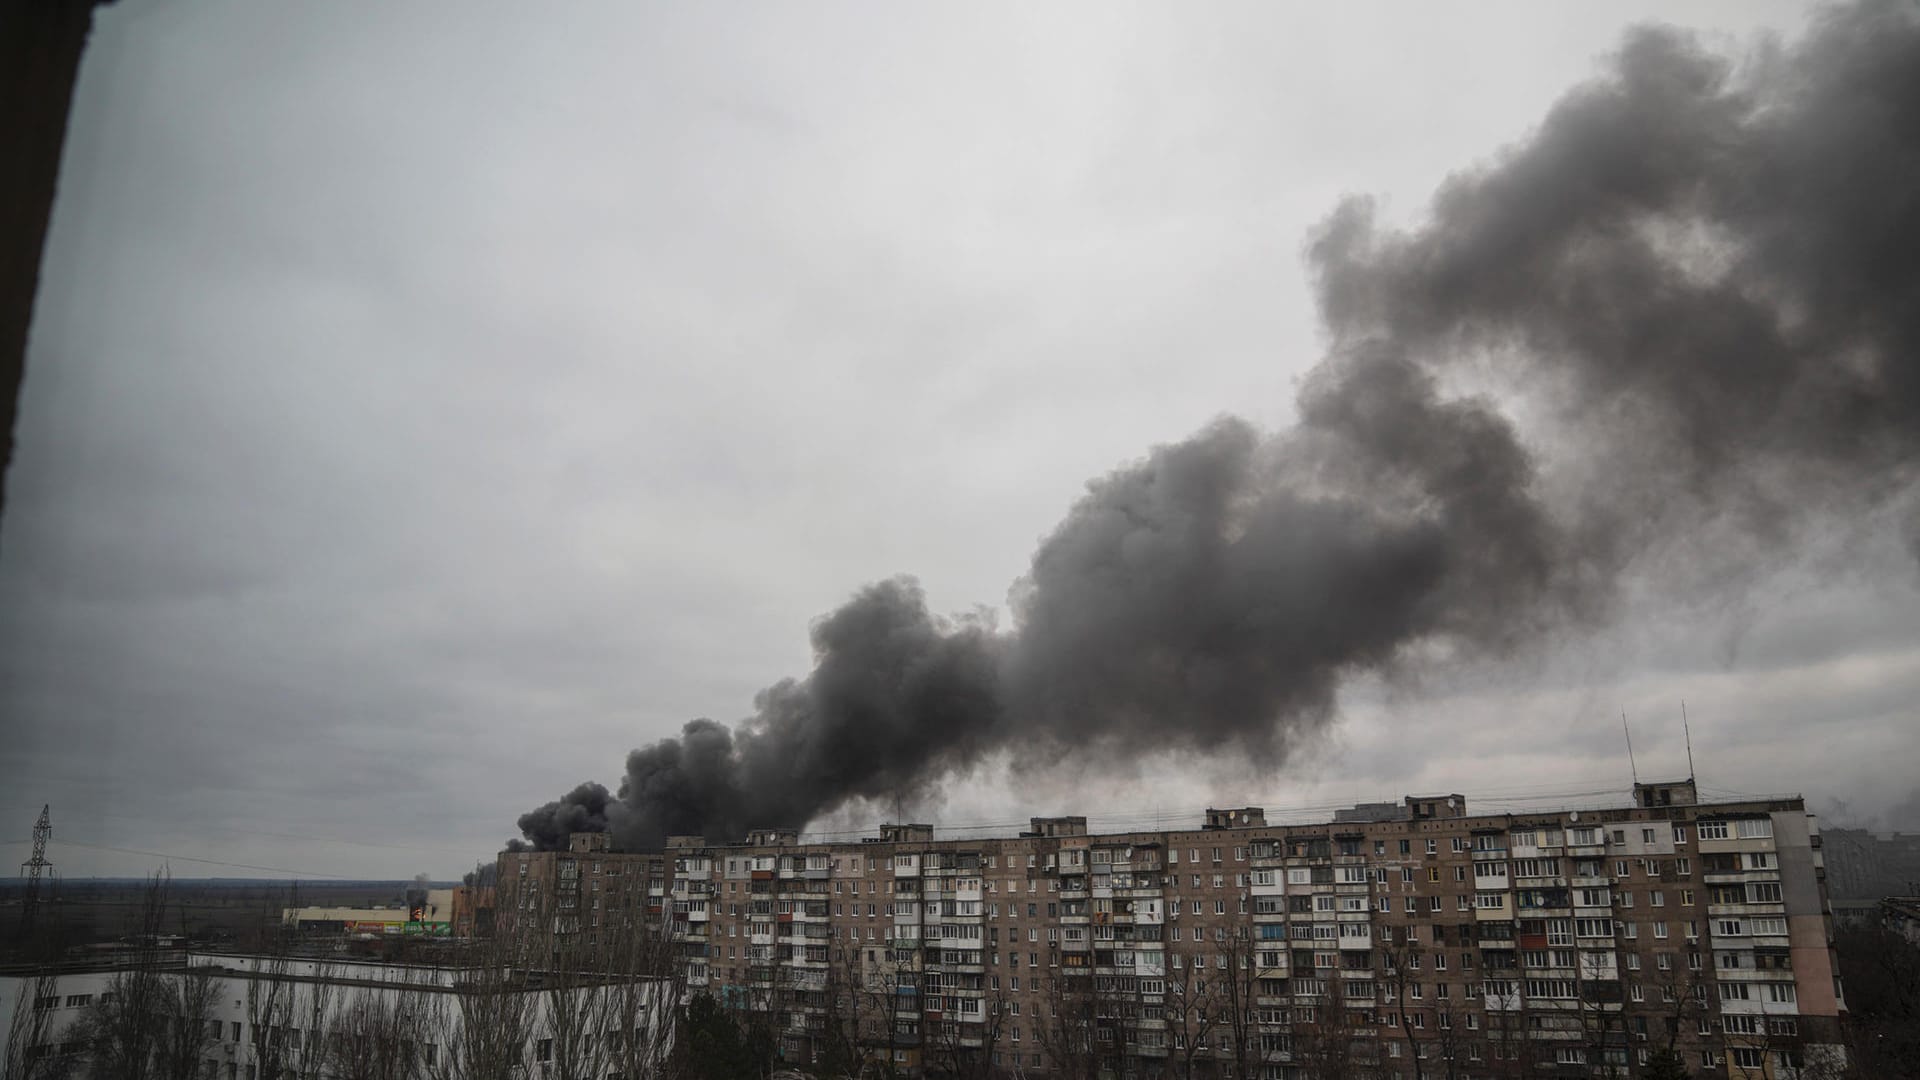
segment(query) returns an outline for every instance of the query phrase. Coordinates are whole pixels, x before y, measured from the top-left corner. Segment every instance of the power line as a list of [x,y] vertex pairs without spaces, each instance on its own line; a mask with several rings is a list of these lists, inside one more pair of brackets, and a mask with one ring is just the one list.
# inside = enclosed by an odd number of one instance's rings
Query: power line
[[282,832],[200,822],[163,822],[151,816],[120,814],[100,811],[83,814],[83,818],[109,819],[141,822],[150,825],[161,825],[180,830],[209,830],[284,839],[394,850],[417,851],[469,856],[472,852],[427,845],[382,842],[362,839]]
[[351,881],[367,879],[344,875],[291,868],[232,862],[186,856],[177,854],[97,844],[65,839],[62,844],[93,850],[158,858],[167,860],[219,866],[223,867],[289,874],[298,877],[312,877]]

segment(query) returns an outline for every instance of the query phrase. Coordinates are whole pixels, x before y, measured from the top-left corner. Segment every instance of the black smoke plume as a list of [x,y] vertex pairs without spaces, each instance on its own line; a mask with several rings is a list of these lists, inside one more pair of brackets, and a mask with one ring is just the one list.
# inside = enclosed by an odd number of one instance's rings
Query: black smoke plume
[[990,750],[1120,755],[1174,749],[1229,751],[1276,763],[1328,721],[1343,678],[1391,668],[1413,652],[1492,656],[1603,616],[1628,567],[1714,542],[1715,586],[1815,526],[1843,527],[1914,506],[1920,432],[1920,32],[1912,6],[1870,3],[1829,13],[1804,42],[1733,64],[1676,30],[1632,31],[1604,75],[1561,99],[1532,136],[1492,164],[1449,179],[1418,229],[1385,231],[1362,199],[1339,207],[1309,249],[1331,348],[1299,392],[1297,427],[1272,435],[1230,418],[1096,481],[1042,545],[1012,594],[1013,628],[936,617],[909,578],[872,584],[813,627],[815,670],[762,691],[753,715],[732,728],[706,720],[630,755],[617,798],[590,784],[520,820],[528,842],[550,848],[574,828],[611,828],[624,846],[654,847],[669,833],[733,839],[752,826],[797,827],[851,799],[906,793],[969,768]]
[[[570,832],[605,832],[609,825],[607,811],[613,797],[603,785],[592,782],[584,782],[558,800],[544,805],[519,816],[517,825],[527,842],[540,851],[566,848]],[[517,850],[516,844],[510,843],[508,848]]]

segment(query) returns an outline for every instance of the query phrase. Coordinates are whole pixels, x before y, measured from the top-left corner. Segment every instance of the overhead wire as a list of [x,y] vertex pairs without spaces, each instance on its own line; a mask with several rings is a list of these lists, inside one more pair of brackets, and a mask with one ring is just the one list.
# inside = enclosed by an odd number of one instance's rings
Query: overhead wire
[[[429,845],[386,842],[354,838],[283,832],[212,823],[203,821],[169,823],[170,827],[183,830],[210,830],[274,838],[392,850],[431,852],[441,854],[471,855],[466,851]],[[79,812],[63,811],[60,817],[69,820],[76,816],[84,822],[91,819],[113,819],[153,824],[156,820],[150,815],[133,815],[94,810],[84,810]]]
[[91,843],[63,837],[54,842],[60,845],[123,854],[136,855],[166,860],[275,873],[281,873],[302,877],[312,877],[347,881],[374,880],[351,876],[310,870],[210,859],[163,852]]

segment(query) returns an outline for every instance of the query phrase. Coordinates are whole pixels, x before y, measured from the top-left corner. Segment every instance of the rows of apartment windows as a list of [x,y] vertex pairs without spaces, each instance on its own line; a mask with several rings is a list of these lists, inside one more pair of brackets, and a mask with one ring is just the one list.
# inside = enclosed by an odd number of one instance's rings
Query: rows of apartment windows
[[[1188,864],[1243,862],[1250,858],[1354,856],[1388,856],[1390,842],[1399,855],[1413,855],[1415,841],[1377,839],[1308,837],[1284,841],[1270,840],[1229,847],[1168,847],[1167,865],[1181,865],[1183,849]],[[1491,853],[1519,847],[1587,847],[1628,842],[1627,829],[1595,826],[1476,834],[1446,838],[1452,853]],[[1157,842],[1141,841],[1139,852],[1116,852],[1113,848],[1070,849],[1056,853],[1008,853],[1004,858],[1006,869],[1069,868],[1106,865],[1134,861],[1116,854],[1138,858],[1133,870],[1157,870]],[[881,870],[1000,869],[1003,856],[995,852],[962,854],[931,852],[864,857],[864,869],[870,873]],[[1700,840],[1771,838],[1773,824],[1765,817],[1697,822]],[[859,857],[813,853],[803,856],[807,869],[858,874],[863,860]],[[728,875],[773,870],[779,856],[764,854],[727,858]],[[1669,830],[1674,845],[1688,843],[1687,824],[1637,828],[1642,843],[1658,843],[1662,827]],[[622,872],[617,857],[604,865],[601,860],[588,859],[594,875],[619,876]],[[557,865],[561,878],[577,875],[577,862],[567,858]],[[1425,855],[1440,854],[1439,838],[1420,840]],[[520,862],[519,875],[528,874],[528,862]],[[1521,865],[1538,865],[1523,859]],[[1529,876],[1516,868],[1517,876]]]
[[[1529,890],[1456,894],[1453,905],[1458,912],[1505,909],[1511,896],[1520,910],[1637,908],[1633,891],[1585,888],[1572,900],[1565,891]],[[1020,919],[1022,905],[964,900],[834,903],[829,907],[835,918],[876,918],[923,914],[932,918]],[[1393,895],[1338,895],[1322,894],[1281,896],[1239,897],[1235,902],[1236,914],[1262,914],[1386,913],[1395,911]],[[1781,884],[1770,881],[1711,887],[1707,893],[1710,904],[1718,906],[1782,904]],[[823,902],[777,900],[748,905],[734,904],[714,905],[732,918],[805,913],[825,917],[829,906]],[[1762,917],[1732,917],[1715,920],[1716,933],[1731,936],[1785,934],[1784,920]],[[1024,918],[1054,918],[1087,914],[1087,901],[1025,903]],[[1402,895],[1399,911],[1409,914],[1444,912],[1446,896]],[[1186,901],[1192,916],[1229,914],[1227,899]],[[1582,936],[1613,936],[1612,919],[1577,919]],[[1678,907],[1696,907],[1700,893],[1685,887],[1675,892]],[[1651,889],[1644,894],[1648,909],[1667,907],[1667,892]],[[678,901],[676,911],[706,910],[706,900]],[[1669,935],[1666,920],[1647,922],[1656,938]],[[1622,920],[1619,933],[1632,939],[1641,924]],[[1697,922],[1689,920],[1689,936],[1697,936]],[[1589,932],[1585,927],[1607,927]]]
[[[1562,835],[1555,831],[1449,838],[1453,853],[1507,852],[1509,838],[1514,846],[1562,847]],[[1286,884],[1386,882],[1396,868],[1346,866],[1285,869]],[[1558,877],[1563,864],[1561,857],[1551,856],[1475,862],[1473,877]],[[1043,859],[1048,868],[1113,865],[1112,851],[1074,849],[1044,856],[1034,853],[1007,856],[1007,868],[1036,868]],[[1692,875],[1692,859],[1681,855],[1671,860],[1660,858],[1614,859],[1613,877],[1630,877],[1636,868],[1643,876]],[[1711,854],[1703,866],[1710,873],[1777,869],[1773,854],[1766,852]],[[1700,838],[1771,837],[1771,823],[1765,819],[1743,819],[1737,822],[1701,822]],[[1283,856],[1274,842],[1257,842],[1249,847],[1210,848],[1214,864],[1222,862],[1228,849],[1234,862]],[[957,890],[1019,891],[1018,879],[960,878],[954,883]],[[1261,869],[1231,876],[1234,887],[1279,884],[1280,869]],[[917,855],[866,857],[866,870],[916,869]],[[1582,857],[1569,860],[1574,876],[1603,876],[1606,859]],[[774,855],[728,859],[730,874],[772,866]],[[1192,888],[1226,888],[1229,877],[1224,873],[1185,875]],[[1602,843],[1598,829],[1573,829],[1565,837],[1574,848]],[[1316,839],[1291,842],[1297,858],[1321,855],[1330,842]],[[1361,840],[1335,840],[1340,855],[1363,856]],[[831,871],[860,873],[855,860],[831,857]],[[892,891],[894,881],[867,880],[867,892]],[[859,881],[835,880],[835,893],[859,889]],[[1686,844],[1686,825],[1671,827],[1675,844]],[[982,857],[986,869],[999,869],[1000,856],[991,853]],[[1463,865],[1450,868],[1455,881],[1465,881],[1470,871]],[[1426,867],[1427,880],[1441,882],[1443,867]],[[1386,856],[1388,840],[1374,840],[1372,846],[1374,855]],[[1425,854],[1438,854],[1439,839],[1424,840]],[[1402,881],[1412,882],[1415,867],[1397,867]],[[1202,863],[1201,848],[1187,849],[1189,863]],[[1413,840],[1397,840],[1400,855],[1411,854]],[[1180,848],[1169,849],[1168,865],[1180,865]],[[1157,869],[1157,861],[1130,867],[1134,872]],[[1640,829],[1645,842],[1655,843],[1655,829]],[[1612,830],[1617,843],[1625,843],[1624,830]],[[1049,878],[1047,889],[1059,892],[1058,879]],[[1029,890],[1041,889],[1039,881],[1030,881]],[[914,887],[911,879],[898,883],[903,888]],[[1177,884],[1181,875],[1171,874],[1167,880]],[[728,881],[730,892],[742,883]]]

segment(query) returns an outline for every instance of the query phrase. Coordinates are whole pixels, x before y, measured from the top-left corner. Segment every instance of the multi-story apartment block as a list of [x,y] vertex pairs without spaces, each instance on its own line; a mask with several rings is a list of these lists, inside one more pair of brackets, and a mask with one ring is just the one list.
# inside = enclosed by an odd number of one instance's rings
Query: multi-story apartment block
[[673,884],[672,861],[662,853],[634,853],[613,851],[608,834],[574,833],[565,852],[502,852],[497,863],[498,878],[487,919],[504,927],[524,926],[533,919],[542,922],[543,946],[559,949],[572,947],[557,943],[574,941],[586,948],[601,946],[605,937],[634,926],[664,926],[667,920],[684,916],[688,909],[680,894],[668,899]]
[[1038,818],[1018,837],[936,840],[929,825],[890,825],[861,843],[801,843],[796,833],[767,832],[724,847],[676,837],[661,854],[610,853],[601,838],[576,836],[572,852],[502,855],[500,881],[560,889],[591,917],[589,881],[644,880],[658,929],[677,941],[691,992],[705,991],[777,1030],[790,1061],[856,1048],[928,1072],[1282,1078],[1385,1076],[1465,1078],[1635,1076],[1660,1052],[1674,1051],[1693,1074],[1742,1078],[1812,1076],[1837,1059],[1841,1010],[1817,831],[1800,798],[1700,805],[1690,782],[1636,785],[1631,806],[1472,816],[1460,794],[1361,806],[1318,825],[1269,825],[1260,809],[1209,810],[1200,829],[1092,835],[1080,817]]

